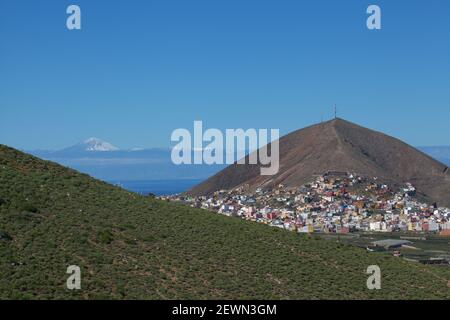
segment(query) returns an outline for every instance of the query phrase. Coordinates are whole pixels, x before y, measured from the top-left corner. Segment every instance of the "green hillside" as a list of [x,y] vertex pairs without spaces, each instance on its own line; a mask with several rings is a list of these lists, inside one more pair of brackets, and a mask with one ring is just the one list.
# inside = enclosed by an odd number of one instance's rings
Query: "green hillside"
[[[383,254],[370,254],[359,248],[297,234],[196,209],[139,196],[55,164],[43,161],[7,147],[0,145],[0,299],[122,299],[368,299],[450,299],[447,270],[414,264]],[[67,277],[66,270],[68,265],[79,265],[82,270],[82,291],[68,291],[65,286]],[[382,291],[369,291],[366,287],[366,270],[369,265],[379,265],[382,272]]]

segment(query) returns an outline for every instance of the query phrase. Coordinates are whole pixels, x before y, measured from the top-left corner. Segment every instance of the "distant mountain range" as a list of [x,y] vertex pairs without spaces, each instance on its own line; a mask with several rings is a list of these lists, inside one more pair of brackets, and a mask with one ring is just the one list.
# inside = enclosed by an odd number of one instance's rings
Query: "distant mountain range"
[[418,149],[436,159],[450,166],[450,146],[433,146],[429,147],[418,147]]
[[174,165],[171,160],[171,148],[151,148],[149,149],[137,148],[122,150],[110,143],[97,138],[90,138],[70,147],[55,151],[43,150],[38,150],[26,151],[29,153],[43,159],[52,161],[60,164],[88,174],[96,178],[106,181],[137,180],[164,180],[187,179],[205,179],[224,168],[226,165]]
[[192,189],[189,193],[195,195],[208,195],[218,190],[229,190],[241,186],[249,189],[264,188],[271,188],[280,184],[290,187],[295,187],[310,182],[315,176],[323,174],[328,171],[334,171],[349,172],[368,177],[376,177],[381,181],[395,187],[410,182],[417,187],[419,195],[429,201],[435,201],[445,206],[450,206],[450,174],[448,166],[438,161],[397,139],[338,118],[333,120],[295,131],[279,139],[280,169],[276,175],[270,176],[261,176],[260,171],[261,165],[235,164],[230,166]]
[[[132,180],[160,180],[183,179],[205,179],[213,175],[226,167],[225,165],[185,165],[177,166],[172,164],[171,159],[171,152],[170,148],[134,148],[122,150],[111,143],[102,140],[98,138],[89,138],[84,141],[63,149],[54,151],[44,150],[40,150],[26,151],[43,159],[50,160],[85,173],[102,180],[109,181]],[[439,146],[435,147],[418,147],[419,150],[444,163],[450,166],[450,146]]]

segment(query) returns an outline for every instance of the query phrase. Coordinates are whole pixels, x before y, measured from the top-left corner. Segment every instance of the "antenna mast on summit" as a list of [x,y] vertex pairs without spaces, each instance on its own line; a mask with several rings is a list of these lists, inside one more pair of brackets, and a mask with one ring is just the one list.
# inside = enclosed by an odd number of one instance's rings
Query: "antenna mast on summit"
[[335,103],[334,108],[334,119],[338,118],[337,117],[337,108]]

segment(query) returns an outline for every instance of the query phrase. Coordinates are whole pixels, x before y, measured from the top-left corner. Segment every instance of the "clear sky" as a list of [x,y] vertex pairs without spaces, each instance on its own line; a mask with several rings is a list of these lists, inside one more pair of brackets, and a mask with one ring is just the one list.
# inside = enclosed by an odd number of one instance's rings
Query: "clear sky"
[[[192,128],[194,120],[203,120],[207,128],[279,128],[282,134],[331,117],[333,104],[337,103],[339,116],[362,125],[396,136],[413,145],[450,145],[450,0],[370,0],[316,0],[312,1],[258,0],[126,0],[63,0],[47,1],[0,0],[0,142],[21,149],[55,149],[68,146],[94,135],[121,147],[170,147],[170,133],[177,128]],[[66,27],[66,8],[70,3],[81,6],[82,30],[69,31]],[[382,29],[375,31],[366,28],[366,10],[369,4],[378,4],[382,11]]]

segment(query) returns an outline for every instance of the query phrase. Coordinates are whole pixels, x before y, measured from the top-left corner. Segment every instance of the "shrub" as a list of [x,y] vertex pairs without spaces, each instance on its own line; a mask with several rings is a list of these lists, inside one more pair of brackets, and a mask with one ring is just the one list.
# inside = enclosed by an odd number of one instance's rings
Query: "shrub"
[[24,203],[20,205],[20,209],[23,211],[34,213],[37,213],[39,211],[37,207],[32,204],[28,203]]
[[4,240],[8,241],[12,240],[12,238],[6,231],[0,230],[0,240]]
[[112,233],[108,230],[103,230],[99,232],[98,231],[97,238],[100,243],[107,244],[111,243],[113,241],[113,237]]

